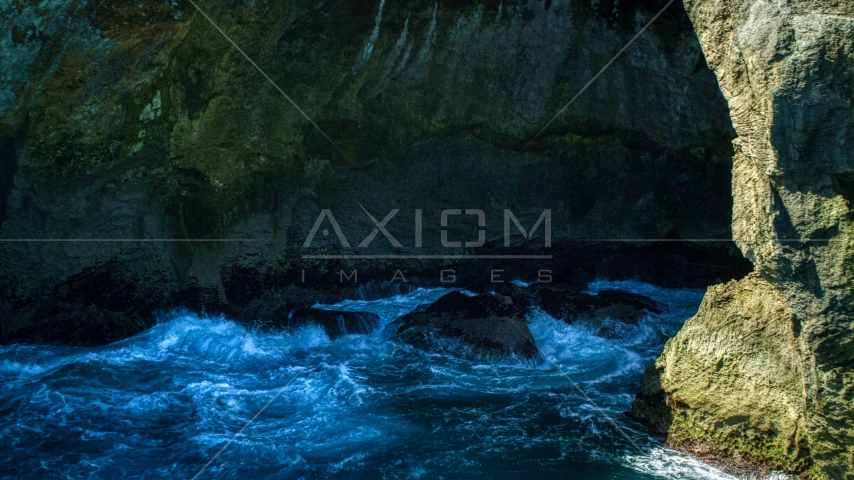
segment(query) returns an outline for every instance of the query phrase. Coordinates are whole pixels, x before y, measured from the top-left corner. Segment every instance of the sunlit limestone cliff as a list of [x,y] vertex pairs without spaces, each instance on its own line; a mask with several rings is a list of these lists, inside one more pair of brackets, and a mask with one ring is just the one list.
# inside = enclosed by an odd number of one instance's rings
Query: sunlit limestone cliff
[[852,205],[854,193],[854,4],[846,1],[748,1],[692,0],[684,2],[708,61],[727,100],[736,133],[733,178],[733,236],[744,255],[754,264],[755,272],[741,280],[710,288],[697,315],[668,343],[662,356],[646,373],[645,386],[630,412],[668,437],[668,443],[739,467],[789,470],[811,478],[854,479],[854,323],[851,318],[854,283]]

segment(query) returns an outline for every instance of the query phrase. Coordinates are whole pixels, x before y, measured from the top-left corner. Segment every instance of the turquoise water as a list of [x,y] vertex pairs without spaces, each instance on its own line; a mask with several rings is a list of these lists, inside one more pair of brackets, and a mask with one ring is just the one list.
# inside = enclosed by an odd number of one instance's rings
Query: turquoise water
[[[583,325],[568,325],[537,312],[529,316],[529,326],[542,352],[570,376],[604,412],[595,407],[550,363],[484,364],[418,350],[391,340],[383,329],[370,335],[351,335],[330,341],[320,328],[310,327],[291,333],[261,333],[223,318],[206,318],[178,312],[163,318],[154,328],[127,340],[99,348],[79,348],[18,345],[0,346],[0,475],[4,478],[192,478],[268,401],[280,395],[198,478],[442,478],[717,479],[732,478],[695,460],[662,448],[659,441],[623,415],[637,392],[643,370],[661,351],[665,342],[699,306],[701,290],[668,290],[637,282],[595,282],[590,289],[615,288],[647,295],[670,306],[669,312],[620,329],[616,338],[604,340]],[[448,291],[423,289],[376,301],[346,301],[329,308],[378,312],[385,324]],[[616,421],[632,441],[623,436],[607,417]]]

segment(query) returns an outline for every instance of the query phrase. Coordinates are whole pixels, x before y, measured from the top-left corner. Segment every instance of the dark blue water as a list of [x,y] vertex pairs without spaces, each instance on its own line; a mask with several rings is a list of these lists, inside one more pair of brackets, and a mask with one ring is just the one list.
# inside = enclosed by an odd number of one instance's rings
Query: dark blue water
[[[638,390],[643,369],[660,353],[664,344],[697,309],[703,292],[695,290],[667,290],[636,282],[596,282],[590,288],[617,288],[646,295],[670,306],[670,312],[622,329],[614,340],[597,337],[583,325],[568,325],[540,313],[530,316],[529,326],[541,349],[623,428],[640,452],[550,364],[484,364],[423,351],[389,340],[384,332],[329,340],[320,328],[310,327],[291,334],[257,333],[226,319],[174,314],[138,336],[99,349],[16,345],[0,347],[0,471],[2,478],[192,478],[240,428],[277,394],[281,395],[198,478],[441,478],[718,479],[731,477],[690,458],[665,449],[636,424],[622,416]],[[386,324],[421,303],[431,302],[447,291],[436,288],[376,301],[346,301],[333,308],[377,312]],[[320,356],[311,367],[305,366],[314,356]]]

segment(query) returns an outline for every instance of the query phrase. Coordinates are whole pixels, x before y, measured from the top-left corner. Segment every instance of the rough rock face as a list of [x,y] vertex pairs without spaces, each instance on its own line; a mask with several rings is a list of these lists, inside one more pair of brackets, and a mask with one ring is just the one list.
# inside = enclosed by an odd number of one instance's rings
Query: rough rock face
[[405,315],[389,326],[396,338],[420,348],[431,350],[439,349],[463,358],[486,361],[498,361],[514,358],[539,361],[539,350],[527,326],[523,310],[516,306],[509,297],[491,294],[474,296],[469,296],[457,290],[445,295],[429,306]]
[[670,443],[693,451],[707,453],[731,463],[788,470],[816,478],[854,479],[854,268],[854,225],[852,221],[854,162],[854,3],[843,1],[687,0],[685,4],[707,58],[729,103],[733,124],[738,134],[733,173],[733,236],[744,255],[754,263],[756,272],[745,279],[710,288],[698,313],[668,345],[659,360],[649,370],[631,414],[667,433]]
[[[675,4],[535,143],[523,152],[523,145],[626,43],[659,6],[648,2],[484,1],[351,2],[342,0],[198,3],[344,151],[336,151],[189,3],[160,0],[0,2],[0,213],[0,239],[123,239],[103,242],[0,242],[0,322],[3,341],[59,339],[94,321],[100,311],[139,330],[156,310],[182,305],[241,318],[271,318],[266,309],[306,297],[300,273],[337,282],[338,271],[352,264],[303,259],[304,253],[448,253],[438,241],[441,208],[482,209],[486,212],[486,241],[501,247],[504,208],[510,208],[528,229],[545,209],[552,209],[553,238],[728,238],[731,206],[728,184],[733,133],[725,106],[683,9]],[[335,233],[317,236],[309,249],[301,248],[322,208],[333,211],[351,248],[344,248]],[[380,234],[364,250],[357,246],[375,229],[357,202],[381,220],[390,210],[401,210],[386,226],[403,245],[397,250]],[[451,239],[477,239],[477,218],[449,224]],[[424,245],[416,250],[413,241],[414,209],[423,209]],[[67,331],[39,337],[37,332],[64,326]],[[398,267],[380,265],[387,281]],[[53,322],[58,311],[69,313],[67,321]]]
[[667,345],[661,357],[647,372],[643,390],[635,403],[632,415],[648,423],[652,430],[667,435],[670,445],[704,456],[722,457],[733,465],[804,471],[810,466],[810,446],[804,423],[803,369],[793,325],[793,314],[785,299],[773,286],[755,273],[747,278],[710,288],[698,312]]

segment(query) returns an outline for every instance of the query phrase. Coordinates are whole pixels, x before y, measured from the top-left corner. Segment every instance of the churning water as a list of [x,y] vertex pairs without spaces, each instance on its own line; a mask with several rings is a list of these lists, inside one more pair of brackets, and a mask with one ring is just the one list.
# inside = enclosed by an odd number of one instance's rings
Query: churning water
[[[349,335],[331,342],[320,328],[310,327],[288,334],[257,333],[229,320],[176,313],[136,337],[98,349],[22,345],[0,346],[0,477],[47,478],[192,478],[277,392],[281,395],[217,458],[199,478],[476,478],[683,479],[732,478],[695,460],[662,448],[659,440],[622,415],[638,391],[643,370],[699,306],[701,290],[668,290],[637,282],[595,282],[590,289],[614,288],[646,295],[670,307],[669,312],[617,330],[615,339],[600,338],[582,324],[569,325],[536,312],[528,322],[543,354],[560,367],[630,436],[632,443],[552,365],[478,363],[416,349],[389,339],[383,329],[370,335]],[[421,304],[432,302],[448,290],[424,289],[377,301],[346,301],[326,308],[376,312],[384,325]]]

